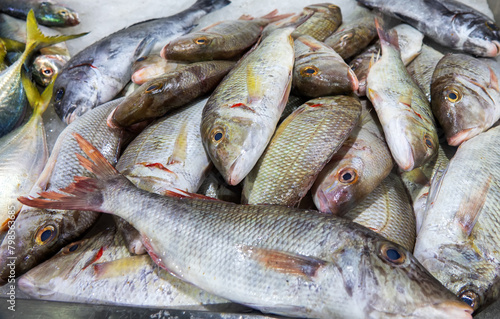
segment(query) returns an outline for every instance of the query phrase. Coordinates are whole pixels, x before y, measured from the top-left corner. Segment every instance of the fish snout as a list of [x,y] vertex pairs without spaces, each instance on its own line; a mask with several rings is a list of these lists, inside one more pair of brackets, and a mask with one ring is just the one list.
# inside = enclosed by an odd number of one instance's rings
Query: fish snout
[[171,44],[169,43],[165,45],[161,50],[160,55],[163,59],[167,59],[166,54],[167,54],[168,46]]
[[448,300],[438,304],[434,307],[441,312],[443,316],[442,318],[465,319],[472,319],[473,308],[464,302],[456,300]]
[[494,40],[491,42],[495,45],[493,46],[491,46],[490,50],[488,52],[488,56],[493,57],[494,57],[500,54],[500,41]]
[[352,86],[352,90],[353,92],[357,92],[359,87],[359,81],[356,75],[352,69],[350,68],[348,68],[348,76],[349,82],[350,82]]
[[68,26],[75,26],[79,24],[80,22],[79,18],[78,13],[74,12],[70,12],[68,17],[65,23]]
[[448,138],[447,139],[448,144],[452,146],[458,146],[462,143],[474,136],[478,134],[477,128],[468,128],[470,129],[465,129],[461,131]]

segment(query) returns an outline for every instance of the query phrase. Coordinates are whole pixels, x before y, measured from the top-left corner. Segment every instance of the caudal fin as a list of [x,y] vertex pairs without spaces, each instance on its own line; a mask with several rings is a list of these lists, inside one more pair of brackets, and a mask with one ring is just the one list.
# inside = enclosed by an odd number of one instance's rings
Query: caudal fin
[[50,102],[52,94],[54,82],[56,77],[54,77],[50,83],[41,94],[39,92],[35,84],[29,79],[24,70],[22,70],[21,78],[24,90],[25,90],[29,103],[33,109],[33,116],[40,116],[44,113],[48,106]]
[[375,24],[380,41],[382,49],[384,52],[384,48],[388,46],[400,51],[398,38],[397,33],[395,30],[389,33],[384,30],[383,26],[381,26],[378,18],[375,18]]
[[18,200],[25,205],[35,207],[52,209],[75,210],[87,210],[111,213],[102,208],[103,200],[103,192],[107,189],[111,179],[115,182],[122,179],[129,183],[127,179],[120,174],[103,156],[96,148],[77,133],[72,133],[80,147],[90,159],[86,158],[80,154],[76,154],[80,164],[88,170],[96,175],[96,178],[92,178],[79,176],[74,177],[75,182],[57,192],[53,191],[39,193],[40,198],[19,197]]

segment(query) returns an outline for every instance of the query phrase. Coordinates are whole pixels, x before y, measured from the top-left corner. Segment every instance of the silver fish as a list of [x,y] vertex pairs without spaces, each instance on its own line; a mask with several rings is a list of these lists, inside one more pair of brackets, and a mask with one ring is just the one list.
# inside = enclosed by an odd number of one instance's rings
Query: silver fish
[[429,46],[424,44],[422,47],[421,53],[408,65],[407,64],[407,69],[412,78],[424,93],[431,103],[431,86],[432,76],[436,66],[443,56],[442,53]]

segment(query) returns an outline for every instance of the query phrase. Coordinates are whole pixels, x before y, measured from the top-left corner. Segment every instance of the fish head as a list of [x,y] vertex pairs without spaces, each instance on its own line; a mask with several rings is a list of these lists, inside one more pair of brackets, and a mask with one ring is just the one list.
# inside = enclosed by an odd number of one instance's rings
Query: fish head
[[313,200],[319,211],[326,213],[330,213],[334,215],[342,216],[360,200],[364,191],[363,175],[365,163],[358,157],[349,157],[342,159],[336,159],[334,155],[331,162],[326,166],[318,176],[315,183],[312,188]]
[[295,87],[303,94],[310,97],[316,97],[354,92],[358,89],[359,83],[356,75],[347,64],[338,62],[333,62],[327,59],[323,60],[319,59],[311,63],[294,67],[293,76],[293,82]]
[[184,35],[172,41],[163,48],[160,53],[162,58],[169,60],[191,61],[195,62],[207,59],[211,60],[212,51],[221,49],[226,47],[224,37],[220,34],[212,34],[204,32],[199,33],[195,32],[195,33]]
[[488,65],[472,57],[461,54],[448,54],[439,62],[433,75],[431,89],[431,99],[433,112],[445,131],[449,145],[456,146],[487,129],[492,125],[496,116],[497,103],[500,103],[500,92],[496,77]]
[[19,276],[49,258],[65,245],[76,238],[80,234],[75,234],[74,229],[77,223],[87,222],[87,215],[80,212],[69,212],[75,214],[71,219],[66,218],[55,210],[46,210],[27,207],[24,205],[15,223],[15,236],[11,238],[6,237],[0,246],[0,261],[2,261],[0,272],[0,284],[6,283],[11,273],[12,262],[15,264],[15,276]]
[[50,26],[66,27],[78,25],[80,23],[78,13],[71,9],[57,4],[52,2],[41,2],[38,9],[36,10],[35,14],[38,21],[45,25]]
[[500,30],[494,21],[484,16],[480,16],[473,13],[459,13],[454,16],[452,23],[456,26],[463,26],[461,27],[457,27],[457,33],[467,34],[466,40],[463,44],[463,50],[469,53],[471,53],[477,56],[488,57],[496,57],[500,52]]
[[96,107],[100,98],[98,91],[101,81],[101,74],[90,64],[84,64],[71,67],[66,66],[57,77],[54,83],[54,87],[51,102],[55,109],[56,113],[62,120],[68,124],[88,111]]
[[[409,318],[472,318],[471,314],[473,310],[470,306],[460,300],[427,271],[413,255],[401,246],[377,236],[380,239],[366,241],[364,245],[369,250],[363,256],[357,257],[361,265],[369,265],[374,270],[358,274],[360,283],[359,287],[369,296],[364,310],[367,317],[374,317],[386,318],[390,317]],[[344,282],[348,283],[345,277],[350,275],[344,274]],[[351,249],[344,249],[344,254]],[[343,259],[336,259],[341,263]]]
[[88,238],[71,243],[64,247],[50,259],[33,268],[19,278],[17,282],[20,289],[30,296],[41,299],[56,299],[60,301],[61,295],[65,288],[73,282],[84,279],[91,282],[87,276],[83,274],[84,270],[87,274],[94,271],[91,266],[94,262],[103,260],[102,256],[106,254],[105,248],[113,244],[113,240],[115,236],[115,228],[111,228],[103,231],[90,238]]
[[38,84],[46,87],[59,72],[67,62],[67,58],[63,56],[59,55],[40,55],[34,59],[31,69],[33,77]]
[[210,123],[204,120],[202,121],[201,132],[205,148],[215,166],[229,185],[237,185],[251,170],[264,150],[268,142],[266,135],[267,131],[264,126],[249,118],[241,116],[233,116],[229,117],[221,117]]

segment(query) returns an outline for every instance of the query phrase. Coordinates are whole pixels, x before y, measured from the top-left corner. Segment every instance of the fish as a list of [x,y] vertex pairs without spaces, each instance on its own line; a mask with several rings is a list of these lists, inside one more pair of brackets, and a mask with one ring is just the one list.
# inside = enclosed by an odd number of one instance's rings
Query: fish
[[436,42],[452,49],[457,50],[477,56],[486,57],[493,57],[498,55],[500,51],[500,38],[499,29],[494,20],[477,11],[473,8],[454,0],[431,1],[423,0],[412,1],[411,3],[394,0],[356,0],[367,7],[379,10],[385,14],[395,17],[411,25]]
[[[401,58],[405,66],[412,62],[417,56],[419,56],[422,49],[423,41],[423,34],[407,24],[401,24],[391,28],[391,32],[396,32],[398,37],[398,42],[401,54]],[[350,61],[349,65],[356,75],[358,82],[358,89],[355,91],[358,96],[366,96],[366,79],[371,65],[372,57],[380,55],[380,43],[378,40],[376,43],[370,46]]]
[[336,30],[342,22],[342,15],[340,7],[331,3],[322,3],[320,4],[313,4],[306,6],[300,14],[292,16],[288,18],[268,25],[263,31],[263,37],[265,37],[278,28],[294,27],[295,29],[292,33],[292,37],[295,38],[305,35],[309,35],[318,41],[323,41]]
[[33,79],[41,86],[45,87],[52,81],[69,59],[68,59],[61,55],[39,55],[34,60],[31,68]]
[[424,164],[436,155],[437,150],[438,138],[434,120],[428,100],[420,89],[413,81],[402,62],[396,35],[388,35],[378,24],[377,29],[382,49],[382,56],[371,68],[367,78],[367,96],[373,105],[383,128],[386,140],[394,160],[403,171],[409,171]]
[[177,71],[170,72],[146,82],[123,100],[110,116],[108,122],[111,127],[127,127],[143,121],[156,119],[164,115],[170,111],[213,91],[223,78],[234,66],[236,62],[230,61],[207,61],[189,64]]
[[179,70],[188,63],[177,61],[168,61],[164,59],[159,55],[140,56],[133,64],[132,67],[132,71],[131,80],[136,84],[141,85],[148,81],[149,81],[166,73]]
[[203,181],[196,193],[205,196],[224,201],[236,203],[238,204],[241,203],[241,187],[237,186],[233,186],[227,185],[224,180],[220,173],[212,166],[208,173],[206,178]]
[[130,80],[131,76],[131,65],[140,57],[146,55],[157,46],[162,45],[177,37],[190,31],[198,19],[211,11],[229,5],[229,0],[197,0],[190,8],[169,17],[144,21],[115,32],[85,48],[71,58],[61,71],[55,83],[52,103],[59,117],[68,124],[91,109],[112,99],[121,91]]
[[373,110],[364,106],[360,121],[353,130],[350,135],[321,171],[316,179],[312,188],[313,202],[320,212],[342,216],[352,209],[371,193],[389,174],[394,166],[394,162],[384,137],[383,131]]
[[244,180],[242,199],[242,204],[269,204],[289,206],[296,206],[310,189],[320,171],[342,145],[358,122],[361,114],[361,105],[358,99],[353,97],[339,95],[334,97],[323,97],[310,100],[297,109],[280,124],[267,148],[253,169]]
[[[99,213],[88,211],[49,210],[39,209],[23,206],[15,222],[15,239],[12,244],[5,238],[0,246],[0,285],[7,283],[10,275],[10,269],[8,265],[15,256],[15,275],[19,276],[57,253],[61,248],[74,241],[92,226],[98,218]],[[58,137],[45,166],[35,184],[29,193],[34,194],[44,191],[68,186],[75,174],[91,176],[91,173],[87,172],[79,165],[74,151],[78,146],[71,134],[77,132],[92,141],[112,163],[116,165],[120,144],[124,136],[120,130],[109,128],[106,123],[106,118],[121,100],[116,100],[103,105],[90,112],[65,128]]]
[[57,301],[150,307],[174,307],[193,310],[215,310],[222,311],[232,304],[227,300],[210,294],[187,283],[171,275],[156,265],[148,255],[134,256],[128,252],[122,237],[115,227],[110,227],[95,235],[69,244],[60,250],[55,256],[34,268],[18,279],[18,288],[32,298]]
[[435,69],[438,63],[444,55],[440,52],[433,48],[429,46],[424,44],[422,47],[421,53],[407,66],[407,70],[412,77],[415,82],[424,93],[431,103],[431,86],[432,76]]
[[498,299],[500,274],[498,246],[499,208],[498,195],[500,191],[500,170],[498,141],[500,136],[500,127],[497,126],[462,143],[439,179],[434,180],[430,187],[426,215],[416,241],[415,256],[444,286],[477,311]]
[[41,96],[35,85],[30,82],[25,73],[22,76],[23,86],[26,90],[29,101],[33,108],[33,113],[27,123],[4,136],[0,140],[0,183],[2,186],[2,193],[0,197],[0,207],[5,207],[0,212],[0,232],[6,232],[13,224],[15,219],[21,208],[21,203],[17,201],[17,197],[28,194],[35,182],[42,171],[49,156],[45,135],[44,122],[43,124],[42,115],[45,111],[50,101],[50,95],[52,92],[52,86],[48,87]]
[[414,247],[416,236],[416,223],[411,204],[405,188],[399,176],[395,173],[390,173],[384,180],[357,205],[343,216],[378,233],[391,241],[400,245],[412,253]]
[[418,235],[427,212],[427,201],[432,180],[439,180],[446,168],[449,162],[449,158],[444,151],[441,145],[439,147],[437,156],[423,166],[408,172],[401,172],[400,175],[407,191],[411,198],[416,221],[416,231]]
[[26,47],[22,55],[11,65],[0,73],[0,137],[5,135],[17,126],[22,119],[25,111],[26,98],[21,81],[21,70],[26,60],[28,60],[34,51],[41,47],[55,43],[72,39],[85,35],[86,34],[82,34],[63,36],[47,37],[39,30],[33,13],[31,10],[27,19],[27,41]]
[[438,63],[432,76],[431,87],[431,97],[433,113],[443,128],[449,145],[456,146],[490,128],[500,117],[500,91],[498,79],[500,75],[500,68],[495,60],[475,58],[465,54],[446,54]]
[[248,15],[244,15],[237,20],[220,21],[215,23],[200,30],[178,37],[162,48],[161,55],[164,59],[193,62],[212,60],[228,60],[239,57],[253,45],[259,38],[264,27],[270,23],[290,16],[292,14],[277,15],[277,10],[275,10],[259,18],[254,18]]
[[276,205],[239,205],[222,201],[161,196],[138,189],[106,162],[96,149],[82,137],[74,135],[90,159],[79,156],[82,165],[97,174],[97,178],[76,177],[75,183],[57,192],[41,192],[38,198],[20,197],[20,201],[26,205],[57,209],[88,209],[117,215],[127,220],[142,234],[149,254],[156,263],[176,276],[208,292],[267,313],[273,313],[291,317],[320,318],[350,317],[355,318],[397,316],[402,317],[471,318],[472,307],[460,301],[425,270],[408,251],[367,228],[342,218],[323,215],[314,210],[305,210]]
[[377,34],[374,22],[375,15],[370,11],[358,5],[349,20],[344,21],[334,33],[324,40],[325,44],[331,47],[345,60],[361,52],[376,38]]
[[0,12],[7,14],[20,19],[26,19],[30,10],[34,11],[37,22],[42,25],[53,27],[69,27],[77,25],[80,23],[78,13],[71,9],[53,1],[27,0],[20,1],[16,0],[0,0]]
[[276,29],[247,55],[241,59],[210,96],[202,115],[201,132],[204,146],[212,161],[229,185],[235,185],[241,182],[257,162],[271,139],[281,114],[287,102],[291,87],[294,58],[294,44],[291,35],[293,28]]
[[298,37],[294,42],[295,56],[295,63],[293,73],[292,87],[294,91],[304,96],[316,98],[314,97],[353,93],[358,87],[358,79],[352,70],[334,50],[311,37],[306,35]]
[[290,94],[288,98],[287,102],[278,122],[278,124],[285,120],[290,114],[309,100],[308,98],[301,96]]

